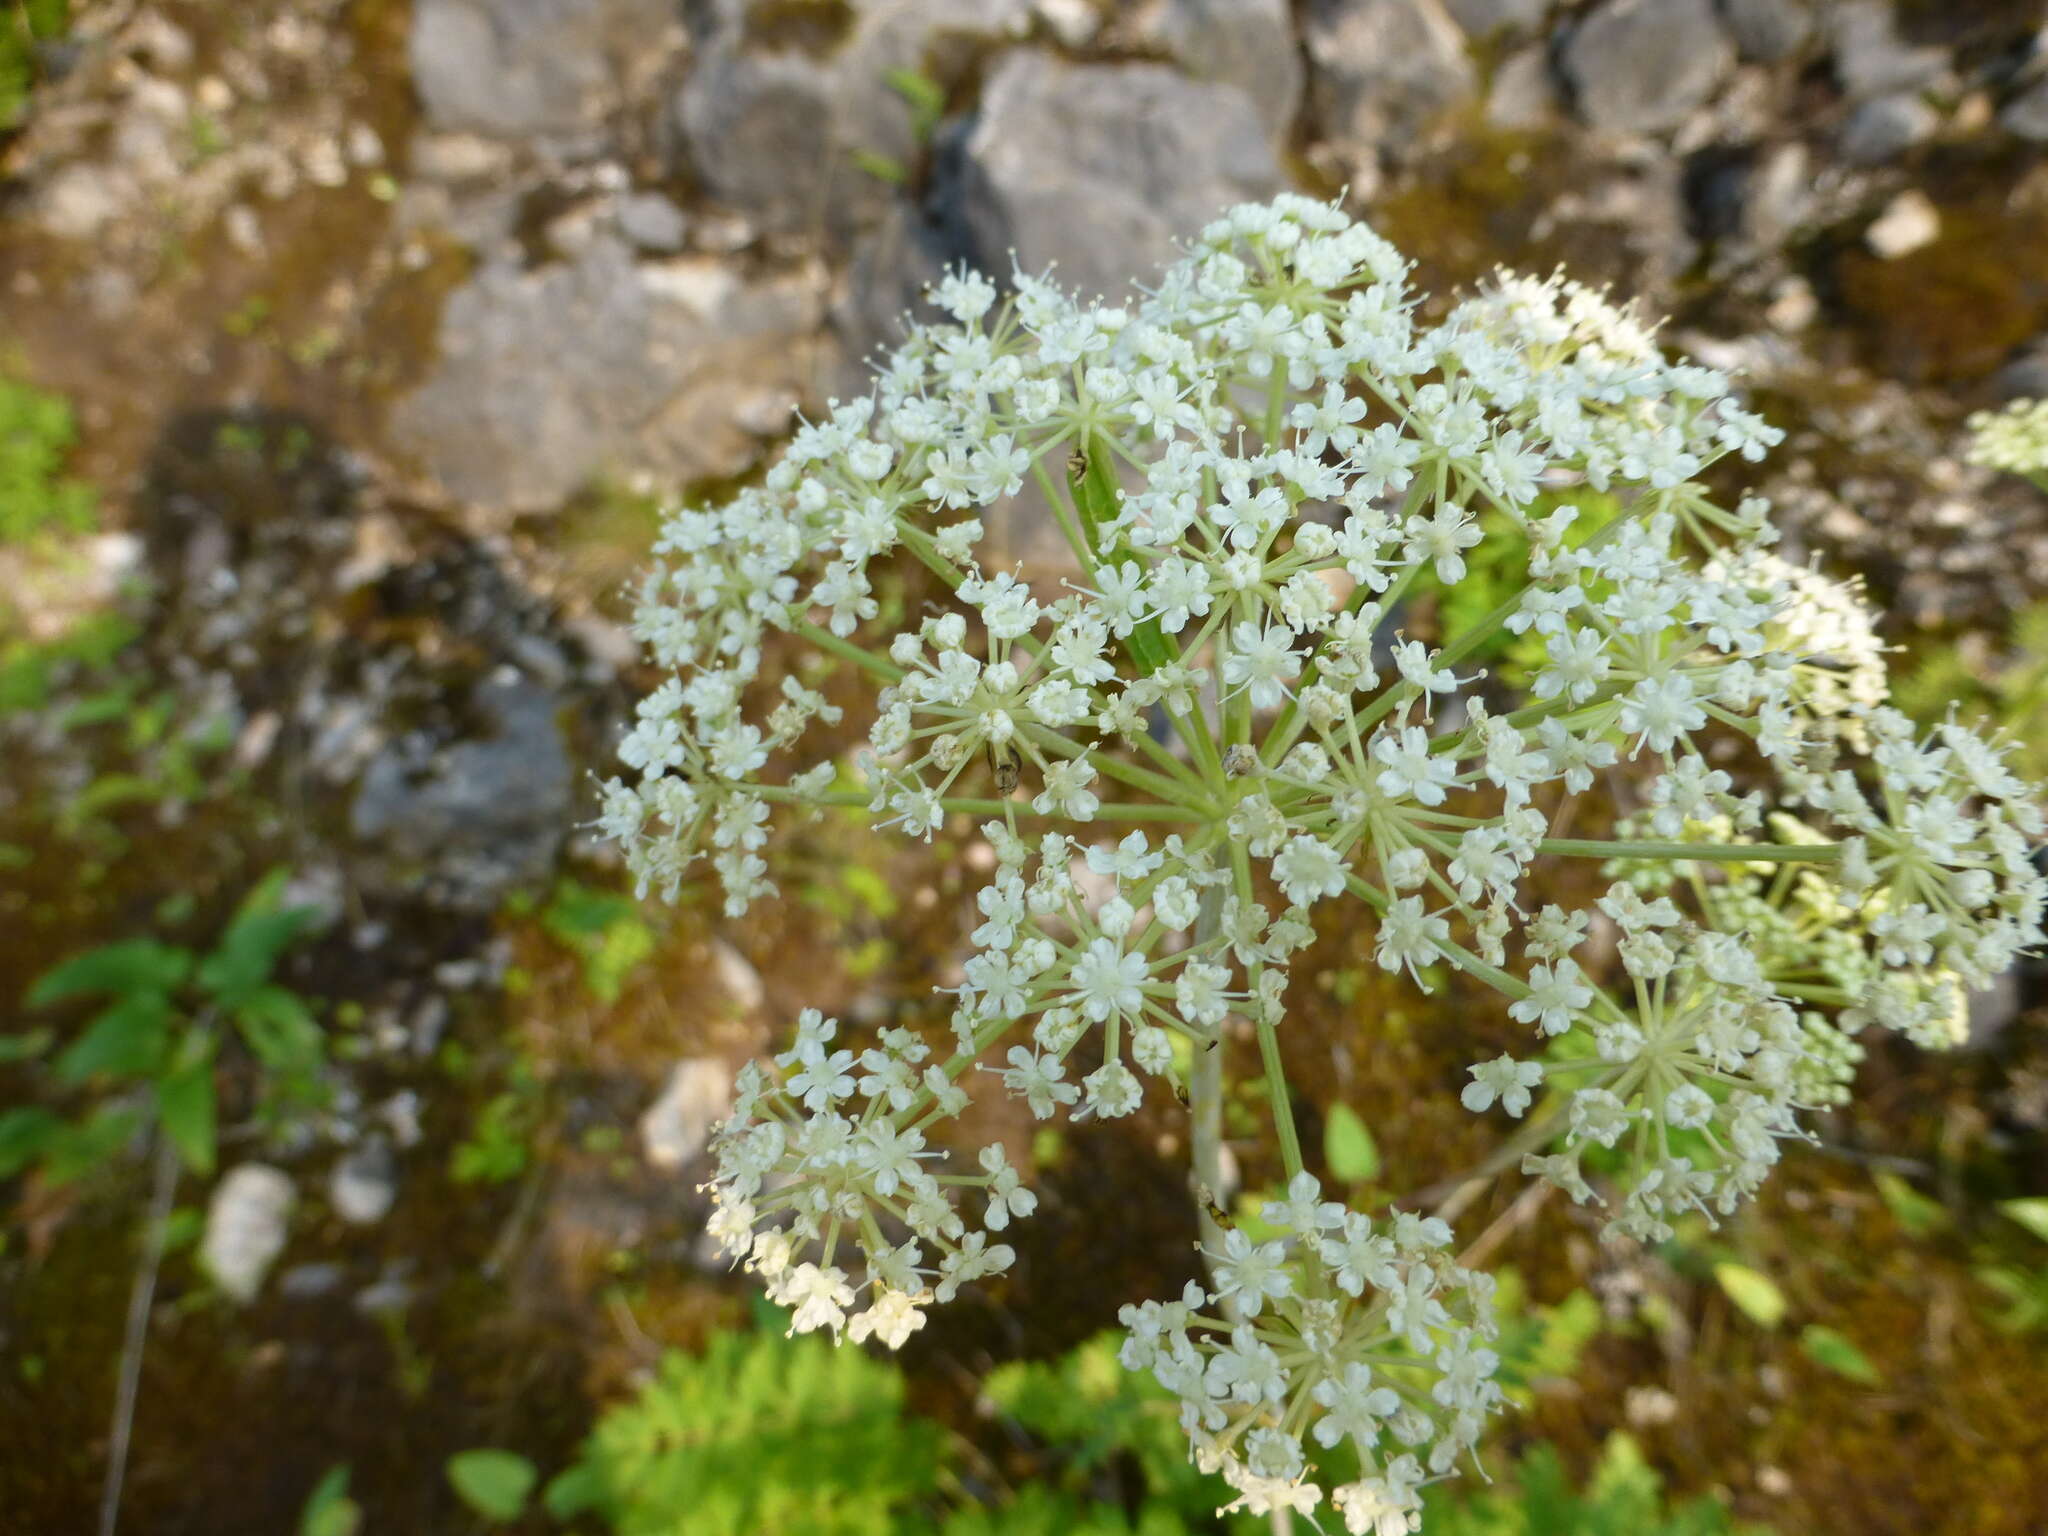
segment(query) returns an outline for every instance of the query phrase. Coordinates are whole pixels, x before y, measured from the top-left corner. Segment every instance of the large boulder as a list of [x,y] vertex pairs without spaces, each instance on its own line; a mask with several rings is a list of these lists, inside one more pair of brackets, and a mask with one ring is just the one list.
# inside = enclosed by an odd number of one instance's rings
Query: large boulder
[[910,170],[921,153],[919,111],[910,97],[946,87],[981,53],[1029,27],[1030,0],[863,0],[815,8],[818,16],[799,26],[789,6],[770,0],[717,0],[693,12],[694,63],[672,101],[671,121],[682,163],[711,193],[772,233],[810,233],[839,245],[881,217],[894,195],[889,177]]
[[1288,0],[1158,0],[1139,17],[1138,36],[1162,48],[1183,71],[1197,79],[1233,85],[1244,91],[1267,128],[1277,136],[1286,134],[1300,106],[1303,87],[1303,68]]
[[604,473],[640,467],[678,481],[735,474],[753,460],[762,439],[779,432],[811,379],[812,339],[823,317],[820,284],[809,272],[752,280],[710,257],[637,264],[622,240],[597,233],[573,259],[529,270],[504,262],[489,263],[449,297],[440,316],[437,364],[425,383],[393,406],[388,435],[451,497],[488,513],[549,509]]
[[1359,161],[1416,140],[1473,97],[1479,84],[1462,33],[1439,0],[1311,0],[1305,16],[1305,41],[1311,66],[1310,95],[1320,130],[1345,158]]
[[1176,239],[1193,234],[1229,205],[1270,197],[1283,186],[1282,174],[1250,98],[1233,86],[1192,80],[1160,64],[1074,64],[1032,51],[1007,55],[987,83],[980,111],[961,144],[961,213],[973,252],[987,271],[1007,273],[1012,250],[1020,267],[1034,273],[1055,262],[1060,283],[1086,293],[1116,295],[1177,256]]
[[1736,61],[1734,47],[1708,0],[1606,0],[1581,22],[1565,44],[1561,60],[1581,117],[1595,129],[1612,134],[1657,134],[1676,128],[1708,100]]
[[654,36],[673,23],[673,0],[415,0],[408,47],[413,78],[428,123],[438,130],[475,132],[509,138],[573,132],[593,125]]
[[1841,0],[1827,14],[1834,75],[1847,97],[1857,100],[1929,87],[1947,71],[1949,54],[1940,47],[1908,43],[1899,33],[1893,5],[1887,0]]

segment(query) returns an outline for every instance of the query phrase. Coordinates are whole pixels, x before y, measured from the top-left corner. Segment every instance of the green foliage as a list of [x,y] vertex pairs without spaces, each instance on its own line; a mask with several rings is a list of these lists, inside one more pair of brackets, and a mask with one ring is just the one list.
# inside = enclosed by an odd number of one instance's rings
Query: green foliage
[[[1975,1272],[1979,1281],[2004,1300],[2005,1305],[1994,1320],[2002,1327],[2017,1334],[2048,1330],[2048,1264],[2037,1259],[2031,1262],[2007,1263],[1991,1259],[1979,1264]],[[2007,1200],[2000,1203],[2001,1212],[2041,1241],[2048,1242],[2048,1197]]]
[[1893,694],[1900,709],[1929,725],[1947,718],[1952,709],[1964,722],[2004,729],[2012,738],[2011,766],[2020,776],[2037,782],[2048,780],[2048,602],[2038,602],[2018,611],[2010,620],[2001,655],[1981,654],[1965,643],[1944,644],[1926,652],[1894,679]]
[[1808,1357],[1829,1370],[1859,1384],[1873,1386],[1881,1383],[1882,1375],[1865,1354],[1850,1340],[1838,1331],[1820,1324],[1810,1324],[1801,1331],[1800,1342],[1802,1350]]
[[1922,1237],[1952,1224],[1949,1213],[1940,1202],[1922,1194],[1903,1178],[1889,1171],[1878,1170],[1873,1177],[1881,1198],[1894,1218],[1910,1236]]
[[297,1536],[357,1536],[362,1524],[362,1509],[348,1496],[349,1468],[345,1465],[337,1465],[329,1470],[315,1487],[302,1511]]
[[580,956],[585,987],[598,1002],[615,1003],[631,973],[656,950],[656,934],[641,916],[639,904],[624,894],[595,889],[567,877],[559,882],[541,916],[541,924],[551,937]]
[[492,1448],[478,1448],[452,1455],[445,1468],[448,1481],[467,1506],[485,1518],[500,1521],[511,1521],[522,1515],[538,1477],[532,1462],[513,1452]]
[[515,1070],[513,1087],[486,1102],[473,1125],[470,1136],[455,1148],[450,1164],[452,1177],[459,1183],[505,1184],[523,1175],[533,1160],[532,1138],[539,1119],[539,1085],[523,1065]]
[[671,1352],[637,1400],[606,1413],[572,1468],[551,1482],[546,1508],[560,1519],[594,1513],[622,1536],[664,1536],[686,1529],[694,1536],[885,1536],[904,1507],[931,1494],[938,1483],[943,1438],[935,1424],[903,1414],[904,1382],[895,1368],[813,1336],[790,1340],[765,1332],[719,1335],[701,1359]]
[[[1414,588],[1417,595],[1436,594],[1439,625],[1445,639],[1454,641],[1473,633],[1507,601],[1517,596],[1529,582],[1528,542],[1502,513],[1481,507],[1477,519],[1485,537],[1465,554],[1466,577],[1446,587],[1426,567]],[[1542,638],[1532,632],[1518,635],[1499,627],[1465,655],[1464,660],[1494,667],[1508,682],[1523,685],[1541,665],[1545,652]],[[1539,520],[1568,505],[1578,513],[1564,538],[1566,547],[1580,547],[1621,512],[1621,501],[1611,494],[1582,489],[1566,493],[1549,493],[1539,497],[1528,515]]]
[[1788,1308],[1785,1297],[1775,1282],[1756,1270],[1729,1261],[1713,1265],[1714,1278],[1732,1303],[1757,1325],[1767,1330],[1776,1328],[1783,1320]]
[[270,979],[285,950],[302,934],[312,913],[280,905],[287,872],[278,869],[248,894],[207,955],[145,936],[115,941],[58,962],[31,985],[24,1000],[31,1010],[93,1002],[94,1008],[46,1064],[42,1059],[61,1036],[50,1026],[0,1038],[0,1061],[34,1063],[56,1097],[82,1093],[85,1101],[74,1118],[40,1104],[0,1113],[0,1178],[39,1164],[46,1181],[62,1182],[94,1170],[147,1121],[127,1101],[141,1101],[188,1168],[204,1176],[214,1168],[217,1138],[216,1073],[224,1044],[237,1035],[262,1071],[267,1102],[306,1092],[323,1057],[323,1037],[303,999]]
[[910,110],[912,131],[920,144],[928,141],[944,112],[947,97],[944,88],[934,79],[916,70],[898,67],[886,71],[883,78],[888,87],[903,100]]
[[1556,1305],[1529,1305],[1520,1273],[1509,1265],[1497,1271],[1496,1313],[1501,1331],[1494,1346],[1501,1359],[1499,1378],[1513,1402],[1525,1404],[1532,1398],[1532,1388],[1539,1382],[1569,1379],[1575,1372],[1585,1349],[1603,1328],[1603,1317],[1598,1302],[1584,1289],[1574,1290]]
[[1056,1451],[1058,1491],[1078,1497],[1090,1489],[1098,1472],[1120,1456],[1134,1462],[1149,1496],[1144,1510],[1154,1524],[1172,1518],[1162,1529],[1178,1531],[1184,1518],[1203,1523],[1230,1495],[1220,1480],[1200,1474],[1191,1463],[1177,1417],[1178,1404],[1148,1377],[1125,1371],[1116,1358],[1120,1336],[1103,1333],[1056,1360],[1013,1363],[999,1368],[986,1380],[986,1397],[1007,1416]]
[[1327,1170],[1334,1179],[1353,1184],[1370,1181],[1378,1175],[1381,1165],[1378,1149],[1369,1129],[1358,1115],[1347,1104],[1337,1103],[1332,1106],[1324,1126],[1324,1159]]
[[1660,1479],[1631,1438],[1619,1432],[1608,1439],[1590,1485],[1583,1492],[1572,1489],[1555,1449],[1540,1445],[1523,1456],[1512,1476],[1491,1489],[1433,1487],[1426,1492],[1423,1528],[1431,1536],[1763,1536],[1757,1527],[1737,1524],[1724,1504],[1705,1496],[1678,1506],[1666,1506]]
[[[82,532],[92,525],[95,496],[90,486],[62,473],[77,436],[70,405],[62,398],[0,374],[0,543],[18,542],[40,534]],[[0,0],[0,129],[9,125],[8,38],[25,39],[28,25],[18,9]]]

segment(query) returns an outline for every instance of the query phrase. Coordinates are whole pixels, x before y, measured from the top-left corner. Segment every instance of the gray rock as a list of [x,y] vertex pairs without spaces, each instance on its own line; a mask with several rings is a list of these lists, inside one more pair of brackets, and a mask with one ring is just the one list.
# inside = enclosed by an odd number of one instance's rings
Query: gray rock
[[1992,386],[2000,401],[2048,398],[2048,336],[2043,336],[2024,349],[1994,376]]
[[[832,390],[843,397],[864,393],[870,380],[870,362],[876,354],[899,345],[905,336],[904,317],[919,308],[925,289],[940,279],[949,260],[965,254],[949,250],[940,228],[909,206],[898,202],[876,227],[858,238],[852,250],[848,273],[833,307],[832,322],[840,343],[841,366]],[[1006,262],[994,269],[999,273],[1008,270]]]
[[1168,0],[1142,34],[1165,49],[1174,62],[1194,78],[1236,86],[1245,92],[1268,130],[1283,136],[1299,110],[1303,88],[1303,69],[1287,0]]
[[413,77],[428,123],[436,129],[473,131],[509,138],[573,131],[593,123],[620,76],[616,64],[672,19],[667,0],[416,0],[407,44]]
[[1531,43],[1508,55],[1494,71],[1488,94],[1486,112],[1488,122],[1497,127],[1511,129],[1533,129],[1554,121],[1562,104],[1550,63],[1547,47],[1540,43]]
[[1606,0],[1572,32],[1562,54],[1563,70],[1572,87],[1579,115],[1597,130],[1620,134],[1655,134],[1675,128],[1707,101],[1734,63],[1734,48],[1708,0]]
[[651,1165],[665,1171],[674,1171],[694,1160],[706,1145],[714,1128],[731,1113],[734,1072],[718,1058],[689,1058],[674,1065],[662,1094],[640,1118],[639,1127],[644,1156]]
[[763,423],[773,433],[809,378],[809,340],[822,318],[822,296],[809,275],[749,280],[709,257],[637,266],[616,237],[598,233],[572,261],[527,271],[503,262],[487,264],[447,300],[440,318],[437,367],[423,384],[392,407],[388,434],[451,496],[485,510],[520,511],[553,507],[602,472],[638,466],[679,481],[738,473],[756,456]]
[[199,1252],[202,1264],[223,1292],[244,1305],[255,1298],[268,1271],[286,1244],[289,1220],[296,1197],[292,1180],[277,1168],[261,1163],[244,1163],[233,1168],[219,1181],[210,1200]]
[[1535,32],[1547,18],[1551,0],[1444,0],[1444,8],[1460,28],[1473,39],[1487,39],[1497,33],[1506,32],[1521,35]]
[[382,1137],[374,1136],[336,1162],[329,1178],[329,1199],[337,1215],[352,1225],[375,1225],[390,1212],[397,1193],[396,1163],[389,1145]]
[[1967,994],[1963,1045],[1971,1049],[1984,1050],[1995,1045],[2021,1013],[2024,1003],[2019,976],[2015,970],[2007,970],[1999,975],[1989,988]]
[[674,201],[661,193],[634,193],[621,198],[617,205],[616,216],[620,232],[639,249],[659,253],[671,253],[682,249],[688,227],[687,217]]
[[1849,99],[1858,100],[1927,86],[1943,73],[1949,61],[1946,51],[1938,47],[1908,45],[1897,33],[1893,8],[1888,0],[1842,0],[1828,15],[1834,74]]
[[1029,0],[859,0],[847,7],[847,30],[827,40],[786,40],[749,25],[750,0],[721,0],[699,12],[693,30],[697,57],[673,100],[671,115],[683,160],[708,190],[774,233],[813,233],[842,244],[879,217],[895,196],[893,186],[861,166],[865,156],[909,169],[920,153],[912,107],[889,81],[893,71],[908,70],[928,75],[963,42],[977,49],[1025,30],[1032,14]]
[[2009,132],[2033,142],[2048,143],[2048,78],[2044,78],[2008,102],[1999,115],[1999,124]]
[[1805,0],[1720,0],[1721,13],[1742,59],[1763,63],[1778,63],[1795,55],[1805,46],[1814,33],[1814,19]]
[[381,883],[401,890],[431,885],[454,906],[488,910],[511,887],[545,875],[565,834],[574,802],[570,760],[557,719],[559,700],[522,679],[502,676],[479,685],[472,698],[473,714],[485,727],[480,737],[450,742],[423,731],[391,743],[370,762],[350,809],[350,831],[370,856],[368,864]]
[[1312,0],[1305,21],[1305,39],[1311,66],[1310,93],[1316,117],[1324,135],[1351,159],[1382,149],[1394,150],[1421,136],[1476,93],[1477,79],[1461,32],[1438,0]]
[[1840,129],[1836,145],[1843,159],[1851,164],[1868,166],[1887,162],[1934,135],[1940,121],[1938,113],[1914,93],[1897,93],[1868,100],[1857,106]]
[[1235,87],[1192,81],[1163,65],[1073,65],[1032,51],[1006,56],[987,84],[980,112],[961,146],[962,213],[972,248],[985,271],[1007,272],[1012,249],[1020,266],[1034,273],[1055,262],[1060,283],[1086,293],[1118,294],[1176,256],[1175,240],[1193,234],[1228,205],[1269,197],[1282,186],[1282,175],[1250,100]]

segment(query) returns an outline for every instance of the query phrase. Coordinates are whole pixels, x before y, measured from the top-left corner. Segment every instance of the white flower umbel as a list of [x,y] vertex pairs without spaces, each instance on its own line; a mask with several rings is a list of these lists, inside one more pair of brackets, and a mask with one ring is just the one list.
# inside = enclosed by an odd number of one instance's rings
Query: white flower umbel
[[[1765,503],[1718,504],[1699,477],[1728,455],[1755,461],[1780,435],[1734,402],[1721,374],[1666,359],[1636,319],[1574,283],[1505,277],[1425,328],[1399,252],[1335,208],[1288,196],[1224,216],[1133,306],[1082,303],[1022,273],[1009,300],[965,273],[934,291],[951,322],[913,328],[871,393],[803,427],[759,488],[667,515],[634,622],[668,679],[642,702],[601,813],[643,887],[672,897],[698,862],[711,866],[732,914],[771,894],[777,812],[851,806],[913,839],[980,829],[994,860],[971,909],[948,1050],[899,1029],[860,1049],[812,1014],[772,1068],[751,1069],[717,1145],[717,1233],[809,1327],[902,1343],[934,1302],[1010,1263],[1003,1236],[1034,1202],[995,1148],[960,1173],[937,1145],[974,1090],[1013,1094],[1036,1117],[1130,1115],[1158,1082],[1189,1102],[1195,1182],[1220,1190],[1225,1026],[1234,1012],[1252,1026],[1290,1194],[1265,1242],[1202,1217],[1212,1285],[1133,1312],[1133,1355],[1181,1395],[1197,1450],[1254,1508],[1321,1507],[1317,1452],[1349,1438],[1368,1472],[1326,1495],[1353,1532],[1407,1529],[1421,1483],[1448,1470],[1494,1401],[1483,1282],[1446,1258],[1449,1228],[1407,1216],[1384,1229],[1321,1199],[1304,1167],[1279,1057],[1288,969],[1322,903],[1352,902],[1376,925],[1375,961],[1422,984],[1452,966],[1502,992],[1528,1048],[1474,1064],[1460,1096],[1473,1112],[1519,1122],[1490,1168],[1526,1167],[1590,1201],[1586,1146],[1619,1151],[1613,1231],[1655,1237],[1684,1209],[1722,1213],[1757,1187],[1806,1106],[1837,1102],[1867,1024],[1940,1040],[1956,999],[2038,940],[2044,890],[2027,857],[2043,820],[1995,746],[1951,725],[1922,736],[1886,707],[1879,648],[1858,592],[1775,558]],[[1039,569],[993,562],[982,513],[1028,489],[1065,541],[1066,561]],[[1529,900],[1532,864],[1588,860],[1607,880],[1586,911]],[[1641,807],[1603,839],[1553,836],[1578,796],[1601,827],[1617,793]],[[1522,569],[1527,581],[1499,602],[1458,602],[1461,584]],[[1520,691],[1483,665],[1503,639],[1534,662]],[[1619,938],[1617,968],[1578,955],[1596,918]],[[1587,528],[1571,489],[1607,494],[1614,515]],[[902,602],[902,573],[919,567],[937,601]],[[828,729],[866,734],[849,764]]]
[[1969,461],[1985,467],[2027,476],[2048,491],[2048,400],[2016,400],[1999,412],[1976,412],[1969,419],[1972,436],[1968,452]]

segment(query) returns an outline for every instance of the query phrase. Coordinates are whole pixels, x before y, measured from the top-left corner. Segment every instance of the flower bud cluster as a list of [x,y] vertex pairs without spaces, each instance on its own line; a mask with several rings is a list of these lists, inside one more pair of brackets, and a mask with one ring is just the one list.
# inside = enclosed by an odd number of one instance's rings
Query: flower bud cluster
[[2048,477],[2048,400],[2021,400],[2016,400],[1998,412],[1983,411],[1973,414],[1967,422],[1973,434],[1968,453],[1971,462],[1985,467],[2039,478]]
[[[957,1115],[968,1100],[953,1078],[967,1058],[956,1058],[953,1071],[927,1061],[928,1047],[911,1031],[888,1029],[875,1049],[833,1049],[838,1023],[808,1009],[800,1018],[793,1048],[775,1058],[773,1071],[751,1063],[741,1073],[734,1108],[713,1140],[718,1173],[711,1184],[716,1208],[709,1230],[726,1251],[762,1277],[772,1301],[792,1309],[792,1331],[845,1330],[857,1343],[872,1336],[894,1349],[925,1323],[924,1307],[951,1299],[959,1286],[1007,1270],[1015,1251],[989,1237],[1035,1209],[1037,1203],[997,1144],[981,1149],[978,1175],[936,1175],[928,1166],[944,1159],[924,1136],[934,1122]],[[986,1205],[973,1232],[956,1202],[959,1191],[985,1193]],[[845,1267],[849,1250],[859,1254],[858,1273]]]
[[1317,1179],[1303,1171],[1260,1214],[1275,1235],[1257,1240],[1232,1227],[1211,1260],[1212,1288],[1190,1282],[1180,1300],[1127,1305],[1120,1315],[1128,1331],[1119,1356],[1129,1370],[1147,1370],[1180,1401],[1182,1423],[1203,1469],[1220,1473],[1238,1494],[1230,1509],[1315,1511],[1324,1492],[1311,1473],[1321,1455],[1341,1448],[1355,1456],[1361,1475],[1331,1492],[1349,1532],[1391,1533],[1412,1530],[1422,1482],[1448,1473],[1476,1444],[1488,1414],[1499,1404],[1492,1277],[1461,1268],[1445,1252],[1453,1236],[1445,1222],[1402,1212],[1382,1224],[1323,1197]]

